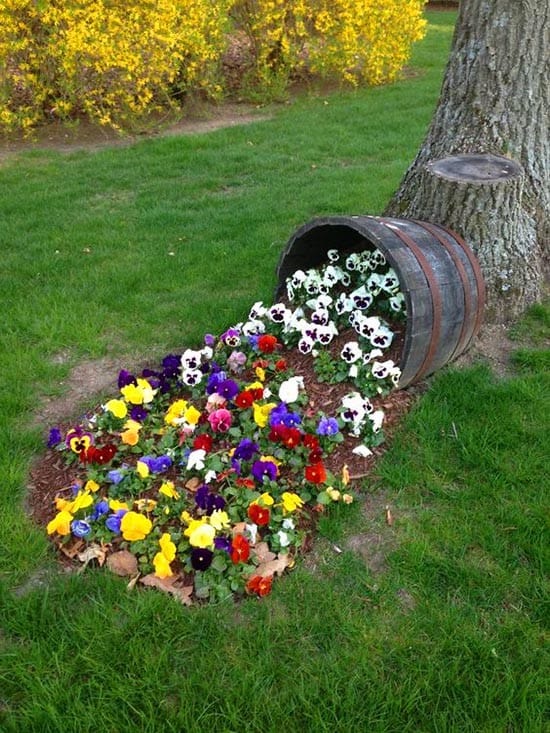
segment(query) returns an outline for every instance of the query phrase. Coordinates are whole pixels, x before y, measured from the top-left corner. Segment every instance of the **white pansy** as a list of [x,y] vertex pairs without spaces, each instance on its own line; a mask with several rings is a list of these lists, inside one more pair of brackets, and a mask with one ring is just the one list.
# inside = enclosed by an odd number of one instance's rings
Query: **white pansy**
[[304,389],[304,381],[302,376],[295,376],[283,381],[280,386],[278,394],[280,400],[285,403],[290,404],[297,400],[301,389]]
[[359,261],[360,263],[360,258],[358,253],[352,253],[346,258],[345,263],[346,268],[350,271],[354,271],[358,269]]
[[329,261],[333,263],[338,261],[339,259],[339,251],[336,249],[332,249],[327,251],[327,257]]
[[313,299],[309,299],[306,303],[307,307],[312,310],[321,309],[326,309],[332,304],[333,300],[332,296],[326,294],[322,294]]
[[295,523],[293,519],[289,518],[286,518],[282,521],[281,525],[283,529],[288,530],[293,530],[295,527]]
[[209,469],[205,474],[203,478],[203,483],[207,484],[211,483],[217,477],[217,473],[213,470]]
[[400,293],[389,298],[390,308],[395,312],[400,312],[403,310],[405,303],[404,295]]
[[190,452],[187,461],[187,470],[201,470],[205,468],[204,460],[206,456],[206,450],[202,449],[197,449]]
[[182,382],[187,386],[195,386],[199,384],[204,376],[202,372],[198,369],[187,369],[182,372]]
[[186,349],[183,353],[181,358],[181,362],[183,369],[197,369],[200,367],[202,360],[202,351],[199,351],[190,349]]
[[339,269],[331,265],[326,267],[323,277],[323,283],[328,287],[332,287],[340,280]]
[[349,378],[354,379],[358,377],[359,370],[357,364],[352,364],[349,369],[348,374]]
[[330,320],[330,315],[329,311],[323,308],[318,308],[313,311],[310,317],[312,322],[318,325],[327,325]]
[[332,321],[326,325],[317,327],[317,341],[325,346],[329,344],[338,333],[338,331],[334,323]]
[[259,320],[249,320],[243,324],[242,329],[243,335],[248,336],[254,335],[261,334],[265,333],[265,325],[263,321]]
[[393,360],[388,360],[384,362],[374,361],[371,367],[371,372],[374,377],[378,379],[385,379],[390,374],[390,370],[395,366]]
[[376,410],[369,415],[369,419],[371,420],[373,433],[376,433],[380,431],[384,418],[384,414],[383,410]]
[[255,545],[257,540],[258,526],[254,523],[246,523],[245,526],[246,531],[248,534],[251,545]]
[[270,307],[267,312],[267,316],[273,323],[284,324],[289,320],[292,314],[290,310],[282,303],[277,303]]
[[355,308],[362,310],[365,310],[369,308],[373,301],[373,295],[369,292],[365,286],[361,286],[352,292],[349,296],[353,303]]
[[399,286],[399,281],[395,272],[391,267],[386,274],[379,277],[379,284],[382,290],[389,293],[393,293]]
[[348,341],[342,348],[340,353],[340,357],[349,364],[352,364],[362,358],[363,353],[357,341]]
[[380,292],[380,276],[376,273],[372,273],[367,280],[366,286],[372,296],[377,296]]
[[375,348],[365,353],[363,357],[363,363],[366,365],[379,358],[383,356],[383,352],[380,348]]
[[313,340],[306,336],[302,336],[298,343],[297,347],[301,354],[306,354],[310,353],[313,348],[314,344]]
[[290,278],[290,282],[293,288],[296,289],[300,288],[306,279],[306,273],[302,270],[296,270]]
[[392,343],[393,337],[393,332],[387,327],[382,325],[377,331],[369,336],[369,339],[373,347],[378,347],[383,349],[388,347]]
[[362,320],[359,330],[359,333],[366,338],[370,339],[374,334],[378,333],[381,327],[380,319],[376,316],[371,316]]
[[335,303],[335,309],[338,315],[342,315],[347,312],[351,312],[353,309],[353,302],[345,293],[341,293]]
[[285,531],[281,530],[280,529],[277,533],[277,537],[279,541],[281,548],[289,546],[290,542],[290,539],[288,535]]
[[267,308],[264,306],[262,301],[256,301],[251,308],[248,316],[249,320],[260,320],[265,316],[267,312]]

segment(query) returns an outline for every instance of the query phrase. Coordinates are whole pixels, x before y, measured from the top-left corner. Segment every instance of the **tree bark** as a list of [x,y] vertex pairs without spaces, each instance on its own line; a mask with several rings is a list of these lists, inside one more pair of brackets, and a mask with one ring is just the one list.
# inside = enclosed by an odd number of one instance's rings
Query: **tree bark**
[[[385,213],[393,216],[431,221],[454,229],[466,240],[478,257],[487,286],[487,319],[507,320],[516,316],[530,303],[539,299],[550,277],[550,5],[549,0],[461,0],[452,48],[437,106],[425,140]],[[450,180],[436,172],[442,159],[471,153],[506,157],[516,170],[516,175],[498,181],[476,180]]]

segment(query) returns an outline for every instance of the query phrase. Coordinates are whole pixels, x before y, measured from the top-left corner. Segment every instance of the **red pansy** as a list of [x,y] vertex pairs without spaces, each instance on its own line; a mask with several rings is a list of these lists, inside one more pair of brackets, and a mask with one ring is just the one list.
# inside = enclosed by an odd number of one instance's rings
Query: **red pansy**
[[247,562],[250,555],[250,546],[248,540],[242,535],[238,534],[232,539],[231,550],[231,559],[234,564],[238,564],[240,562]]
[[326,471],[324,466],[322,462],[316,462],[315,464],[309,465],[305,467],[305,476],[306,480],[310,482],[315,484],[319,484],[323,483],[326,479]]
[[201,449],[209,452],[212,448],[213,443],[213,439],[211,435],[207,434],[201,434],[196,436],[193,442],[193,449],[196,450]]
[[258,504],[251,504],[248,509],[248,516],[250,520],[259,526],[264,526],[269,524],[270,518],[270,510],[266,507],[261,506]]
[[257,575],[250,578],[246,584],[246,588],[247,592],[251,593],[255,593],[260,596],[264,596],[270,593],[272,586],[273,576],[264,577]]
[[258,339],[257,343],[259,350],[263,353],[269,354],[274,352],[278,345],[277,337],[267,334],[262,334]]
[[239,408],[244,409],[251,407],[255,399],[256,399],[254,395],[252,390],[244,390],[238,394],[235,398],[235,403]]

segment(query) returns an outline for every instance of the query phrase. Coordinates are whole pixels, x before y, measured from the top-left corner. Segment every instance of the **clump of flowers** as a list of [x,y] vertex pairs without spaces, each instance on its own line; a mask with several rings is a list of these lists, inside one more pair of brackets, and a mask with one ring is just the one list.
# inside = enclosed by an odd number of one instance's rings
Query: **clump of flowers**
[[[353,503],[346,465],[336,475],[327,468],[326,459],[347,431],[361,442],[356,451],[363,456],[382,439],[383,412],[372,402],[397,384],[400,374],[397,364],[383,356],[394,336],[383,314],[404,318],[403,300],[395,274],[378,251],[342,255],[332,249],[323,268],[296,272],[286,281],[288,300],[268,306],[255,302],[246,320],[215,336],[206,334],[203,347],[165,356],[157,369],[146,369],[138,376],[121,369],[118,379],[119,393],[69,430],[51,429],[47,445],[63,454],[74,467],[75,481],[71,487],[59,491],[55,503],[57,512],[46,529],[65,553],[87,561],[129,552],[135,561],[134,577],[174,592],[181,586],[196,599],[218,599],[246,593],[263,597],[271,591],[273,577],[292,565],[318,513],[337,503]],[[303,375],[294,373],[285,356],[293,349],[310,354],[319,380],[350,382],[350,388],[333,416],[312,408]],[[347,331],[354,336],[334,349],[334,342]]]

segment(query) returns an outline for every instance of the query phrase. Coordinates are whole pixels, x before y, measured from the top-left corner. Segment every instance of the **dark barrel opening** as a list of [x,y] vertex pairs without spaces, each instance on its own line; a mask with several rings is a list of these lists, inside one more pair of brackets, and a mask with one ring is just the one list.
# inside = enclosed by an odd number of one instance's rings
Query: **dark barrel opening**
[[315,268],[327,261],[327,252],[332,248],[342,252],[379,249],[396,272],[406,304],[407,322],[403,351],[400,362],[402,373],[399,386],[404,387],[434,372],[464,352],[472,342],[480,327],[484,304],[484,284],[479,265],[471,250],[459,235],[438,225],[418,221],[366,216],[337,216],[315,219],[305,224],[291,237],[281,255],[277,268],[278,283],[275,295],[277,300],[285,294],[285,280],[299,269]]

